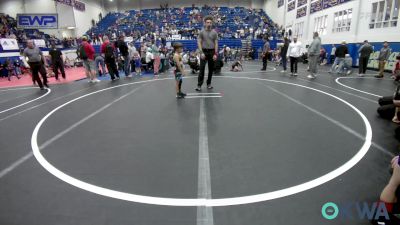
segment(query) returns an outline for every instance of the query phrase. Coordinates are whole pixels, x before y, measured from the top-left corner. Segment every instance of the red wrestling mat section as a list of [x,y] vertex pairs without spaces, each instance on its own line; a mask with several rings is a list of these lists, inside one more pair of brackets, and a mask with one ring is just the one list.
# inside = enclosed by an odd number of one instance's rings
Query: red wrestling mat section
[[[67,83],[86,78],[85,72],[82,66],[78,68],[75,68],[65,69],[66,75],[66,79],[61,78],[61,73],[59,73],[59,81],[55,81],[55,77],[49,77],[48,79],[49,85],[60,84]],[[25,73],[25,74],[20,76],[21,79],[18,80],[17,77],[13,76],[11,77],[11,81],[8,81],[8,77],[4,77],[0,78],[0,88],[14,87],[27,86],[32,86],[33,84],[30,72],[29,74]]]

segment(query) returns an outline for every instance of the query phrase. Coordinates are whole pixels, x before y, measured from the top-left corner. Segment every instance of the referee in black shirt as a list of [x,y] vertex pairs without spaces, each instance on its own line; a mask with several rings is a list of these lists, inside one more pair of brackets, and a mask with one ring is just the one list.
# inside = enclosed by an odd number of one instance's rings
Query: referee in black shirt
[[59,80],[58,75],[60,69],[63,79],[67,79],[66,78],[63,61],[62,56],[62,52],[58,49],[56,47],[54,43],[52,43],[51,48],[49,52],[50,57],[51,55],[51,60],[53,68],[53,71],[55,75],[56,80]]

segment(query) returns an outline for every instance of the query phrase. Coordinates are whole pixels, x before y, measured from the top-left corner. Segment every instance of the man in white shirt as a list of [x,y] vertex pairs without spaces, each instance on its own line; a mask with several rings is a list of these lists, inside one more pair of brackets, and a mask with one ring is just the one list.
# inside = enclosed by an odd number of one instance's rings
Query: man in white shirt
[[301,55],[302,47],[301,48],[301,43],[297,41],[297,37],[294,37],[292,42],[289,44],[287,55],[290,59],[291,76],[297,76],[298,60],[298,59]]
[[330,57],[330,61],[329,59],[330,62],[328,63],[333,63],[335,59],[336,48],[334,44],[333,43],[331,52]]
[[151,48],[148,48],[147,53],[146,51],[145,61],[147,65],[147,68],[153,68],[154,62],[154,56],[151,51]]

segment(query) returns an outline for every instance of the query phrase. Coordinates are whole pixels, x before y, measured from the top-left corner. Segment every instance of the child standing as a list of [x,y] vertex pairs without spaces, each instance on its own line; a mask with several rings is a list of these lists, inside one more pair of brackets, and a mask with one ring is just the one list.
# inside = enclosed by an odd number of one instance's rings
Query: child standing
[[14,63],[14,67],[15,73],[17,76],[22,75],[21,64],[19,60],[15,60]]
[[136,75],[140,76],[141,74],[141,59],[140,55],[138,51],[135,51],[133,54],[133,58],[135,66],[135,69]]
[[400,81],[400,56],[399,54],[396,58],[396,60],[397,60],[393,70],[393,73],[392,78],[396,80],[394,81]]
[[7,72],[8,81],[11,81],[11,76],[16,76],[19,80],[20,78],[16,72],[15,74],[14,66],[10,59],[8,57],[6,61],[5,60],[4,68]]
[[173,58],[174,63],[175,67],[174,73],[175,75],[176,85],[176,89],[177,95],[175,96],[179,99],[183,98],[187,95],[181,91],[182,83],[182,78],[185,74],[183,66],[183,61],[181,55],[181,54],[183,51],[183,47],[182,43],[178,42],[176,42],[173,47],[175,52]]

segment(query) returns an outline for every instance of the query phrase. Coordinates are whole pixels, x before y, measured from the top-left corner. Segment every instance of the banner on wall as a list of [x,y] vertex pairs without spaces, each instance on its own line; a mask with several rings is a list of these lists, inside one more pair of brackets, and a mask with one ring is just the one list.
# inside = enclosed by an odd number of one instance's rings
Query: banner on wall
[[298,0],[297,8],[298,7],[300,7],[306,4],[307,4],[308,0]]
[[43,39],[33,39],[33,41],[36,47],[41,47],[45,48],[46,46],[45,40]]
[[20,29],[57,29],[58,27],[58,14],[17,14],[17,28]]
[[352,0],[323,0],[323,9],[325,9],[333,7],[350,1]]
[[17,40],[15,39],[0,39],[0,43],[4,51],[5,50],[19,50],[19,46]]
[[56,2],[67,5],[72,6],[73,6],[73,1],[71,0],[55,0]]
[[311,3],[310,10],[310,14],[320,11],[323,9],[323,1],[321,0],[317,0],[319,1],[313,2]]
[[289,12],[295,9],[296,5],[296,2],[294,1],[288,4],[288,12]]
[[296,18],[300,18],[306,16],[307,14],[307,6],[304,7],[299,9],[298,8]]
[[77,0],[54,0],[57,2],[63,4],[68,5],[75,8],[77,10],[81,11],[85,11],[85,3],[81,2]]
[[315,12],[321,11],[321,10],[330,8],[341,4],[346,3],[353,0],[317,0],[319,1],[312,2],[311,5],[310,10],[310,14],[314,13]]
[[74,8],[80,11],[85,11],[86,5],[85,7],[85,3],[77,1],[75,1]]

